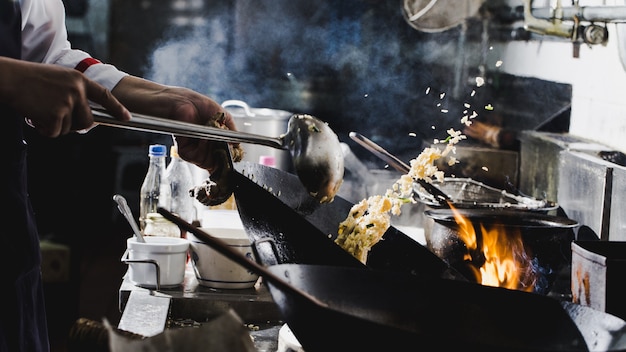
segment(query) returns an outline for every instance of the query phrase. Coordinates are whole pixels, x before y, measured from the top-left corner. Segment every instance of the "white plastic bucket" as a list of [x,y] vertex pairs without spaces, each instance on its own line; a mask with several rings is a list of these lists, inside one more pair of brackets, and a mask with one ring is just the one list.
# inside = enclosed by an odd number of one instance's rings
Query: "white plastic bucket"
[[[224,256],[191,234],[187,234],[190,244],[191,257],[195,275],[198,280],[200,285],[214,288],[231,289],[244,289],[253,287],[258,278],[258,275],[250,272],[239,264]],[[243,229],[239,228],[203,228],[200,229],[225,242],[231,247],[254,262],[254,257],[250,240]]]

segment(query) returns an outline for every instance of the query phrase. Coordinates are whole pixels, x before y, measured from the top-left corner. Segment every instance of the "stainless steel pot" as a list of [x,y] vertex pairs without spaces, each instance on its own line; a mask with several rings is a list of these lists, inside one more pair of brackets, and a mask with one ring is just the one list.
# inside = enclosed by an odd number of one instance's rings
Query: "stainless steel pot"
[[[265,108],[251,108],[244,101],[238,100],[226,100],[221,105],[232,115],[235,120],[238,130],[244,132],[270,136],[278,136],[282,134],[287,130],[288,120],[294,114],[288,111]],[[262,158],[269,157],[274,158],[276,168],[289,172],[293,171],[293,165],[289,151],[258,145],[243,143],[244,153],[243,160],[255,163],[259,163]]]

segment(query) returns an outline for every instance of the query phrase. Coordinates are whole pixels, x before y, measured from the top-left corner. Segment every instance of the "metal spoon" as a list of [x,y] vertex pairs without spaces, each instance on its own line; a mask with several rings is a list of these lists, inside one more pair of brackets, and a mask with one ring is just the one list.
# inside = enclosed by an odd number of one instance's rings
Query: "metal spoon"
[[113,200],[118,204],[118,208],[122,214],[126,219],[129,223],[133,231],[136,238],[137,242],[145,242],[145,240],[139,229],[125,198],[118,194],[113,195]]
[[96,122],[103,125],[143,131],[154,132],[233,143],[251,143],[290,151],[296,172],[300,180],[311,196],[323,203],[332,201],[343,181],[344,170],[343,155],[338,137],[326,123],[310,115],[302,114],[293,115],[289,118],[287,132],[277,137],[270,137],[243,132],[199,125],[191,123],[139,114],[132,114],[131,121],[121,121],[114,118],[102,108],[92,106],[92,113]]
[[[410,166],[377,144],[361,134],[354,132],[349,133],[350,138],[381,159],[386,162],[395,169],[404,174],[408,173],[410,170]],[[416,178],[415,181],[417,182],[441,204],[447,207],[450,200],[449,196],[442,191],[437,187],[423,179]]]

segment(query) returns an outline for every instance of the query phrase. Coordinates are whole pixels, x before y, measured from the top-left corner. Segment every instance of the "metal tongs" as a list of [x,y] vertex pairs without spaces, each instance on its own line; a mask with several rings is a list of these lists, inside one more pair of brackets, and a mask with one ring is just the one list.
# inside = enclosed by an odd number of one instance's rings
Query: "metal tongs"
[[[410,166],[377,144],[361,134],[354,132],[349,133],[350,138],[381,159],[386,162],[392,167],[400,172],[405,174],[410,171]],[[450,197],[440,189],[431,183],[419,178],[414,178],[414,180],[436,199],[439,204],[448,208],[448,202],[451,201]]]
[[92,105],[91,109],[94,120],[98,124],[115,127],[147,132],[155,132],[175,135],[185,137],[205,139],[230,143],[238,143],[243,142],[268,146],[279,149],[285,149],[282,140],[276,137],[270,137],[243,132],[198,125],[192,123],[146,115],[132,113],[132,119],[128,121],[123,121],[113,118],[104,108]]

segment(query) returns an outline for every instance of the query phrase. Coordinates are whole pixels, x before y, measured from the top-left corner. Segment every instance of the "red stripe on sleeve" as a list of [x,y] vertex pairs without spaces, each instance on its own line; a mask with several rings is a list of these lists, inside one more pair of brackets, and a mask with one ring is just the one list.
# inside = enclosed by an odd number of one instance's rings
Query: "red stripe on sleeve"
[[87,58],[85,59],[84,59],[76,65],[75,69],[81,72],[85,72],[90,66],[95,64],[102,63],[98,60],[93,58]]

